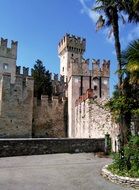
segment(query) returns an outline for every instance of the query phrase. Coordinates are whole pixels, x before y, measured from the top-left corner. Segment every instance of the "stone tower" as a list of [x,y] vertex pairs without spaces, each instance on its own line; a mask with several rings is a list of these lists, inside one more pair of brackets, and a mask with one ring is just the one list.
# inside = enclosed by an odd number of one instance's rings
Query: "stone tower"
[[68,67],[69,69],[71,59],[73,59],[79,62],[81,62],[82,58],[82,56],[85,50],[86,40],[79,37],[75,37],[74,35],[66,34],[63,38],[59,43],[58,48],[58,52],[60,60],[60,73],[63,77],[64,75],[64,80],[66,83],[68,76]]
[[[60,59],[60,74],[64,76],[64,80],[67,81],[68,88],[67,92],[68,98],[68,137],[75,137],[74,126],[74,119],[75,105],[75,101],[79,96],[82,93],[81,82],[83,74],[82,71],[82,64],[81,64],[83,59],[82,57],[85,50],[86,44],[86,40],[79,37],[77,37],[73,35],[66,34],[60,42],[58,47],[58,51]],[[84,63],[84,67],[87,67],[88,63]]]
[[64,76],[64,79],[66,83],[67,81],[68,90],[67,88],[68,104],[68,137],[77,137],[76,133],[75,118],[75,104],[76,100],[86,94],[87,89],[92,89],[93,91],[93,97],[97,99],[105,99],[109,97],[109,69],[110,61],[103,60],[103,62],[101,65],[100,60],[93,60],[92,65],[92,70],[89,70],[89,59],[85,60],[83,57],[83,53],[85,52],[86,42],[86,40],[79,37],[77,37],[73,35],[66,34],[60,42],[58,46],[58,52],[60,59],[60,74]]
[[15,79],[16,70],[16,66],[17,52],[17,48],[18,42],[11,41],[11,47],[7,47],[8,40],[6,39],[1,38],[0,45],[0,74],[9,73],[11,74],[11,82],[14,83]]

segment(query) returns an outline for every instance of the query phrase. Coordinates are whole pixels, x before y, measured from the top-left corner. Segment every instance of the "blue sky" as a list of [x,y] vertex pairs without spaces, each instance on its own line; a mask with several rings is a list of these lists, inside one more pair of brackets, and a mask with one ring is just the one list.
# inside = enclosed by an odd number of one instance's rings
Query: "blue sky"
[[[0,14],[0,37],[7,38],[10,40],[16,40],[19,42],[18,49],[18,55],[17,64],[23,66],[29,67],[33,67],[35,60],[40,59],[42,60],[47,69],[54,73],[59,73],[59,60],[57,52],[57,46],[59,41],[65,33],[69,33],[86,38],[87,42],[86,52],[84,55],[85,58],[90,58],[91,61],[92,58],[99,59],[111,59],[111,78],[110,82],[111,92],[113,89],[113,87],[116,83],[116,74],[115,74],[117,62],[116,62],[113,36],[108,40],[108,29],[106,28],[98,32],[95,31],[95,25],[98,15],[90,10],[94,4],[95,0],[0,0],[1,9]],[[127,45],[128,43],[134,39],[139,38],[139,25],[128,24],[124,25],[120,23],[120,32],[122,48],[123,50]]]

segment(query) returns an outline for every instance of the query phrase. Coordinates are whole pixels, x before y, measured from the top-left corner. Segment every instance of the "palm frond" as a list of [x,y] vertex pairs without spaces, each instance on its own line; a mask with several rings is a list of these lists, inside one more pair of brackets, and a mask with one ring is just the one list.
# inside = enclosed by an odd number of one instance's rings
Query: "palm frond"
[[126,21],[123,15],[121,13],[120,17],[121,15],[122,23],[125,24],[126,24]]
[[135,72],[139,72],[139,61],[130,61],[127,65],[126,67],[128,72],[129,71],[131,73]]
[[111,28],[108,35],[108,39],[111,38],[113,32],[113,28]]
[[102,15],[101,14],[96,24],[96,31],[100,30],[105,24],[105,18],[104,20]]
[[105,7],[102,5],[101,6],[93,7],[92,10],[94,11],[98,11],[99,12],[103,10],[104,10]]

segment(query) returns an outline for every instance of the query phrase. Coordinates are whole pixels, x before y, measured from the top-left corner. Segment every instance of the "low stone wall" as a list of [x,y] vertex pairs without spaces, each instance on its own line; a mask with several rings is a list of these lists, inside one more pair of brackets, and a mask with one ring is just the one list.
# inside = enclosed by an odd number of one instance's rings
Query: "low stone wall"
[[54,138],[47,139],[41,138],[43,139],[37,138],[33,139],[0,139],[0,157],[14,156],[29,155],[49,154],[54,153],[70,153],[89,152],[97,152],[101,151],[104,152],[104,139],[76,139],[60,138],[62,139]]
[[119,176],[115,174],[114,174],[107,170],[108,165],[107,165],[103,167],[102,172],[101,174],[103,174],[101,175],[113,182],[120,184],[125,185],[129,187],[133,187],[139,189],[139,178],[135,178],[125,177]]

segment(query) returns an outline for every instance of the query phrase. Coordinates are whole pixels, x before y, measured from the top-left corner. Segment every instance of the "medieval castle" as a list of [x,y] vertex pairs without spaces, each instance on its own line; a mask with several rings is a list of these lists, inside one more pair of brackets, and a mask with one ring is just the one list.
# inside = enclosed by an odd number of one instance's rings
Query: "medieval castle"
[[34,87],[33,78],[28,74],[30,69],[23,67],[23,71],[21,74],[20,67],[16,65],[17,53],[17,49],[18,43],[13,41],[11,43],[11,48],[7,47],[7,39],[1,38],[0,51],[0,138],[44,137],[55,137],[62,138],[60,137],[79,138],[103,138],[106,133],[109,133],[112,139],[113,145],[115,145],[117,141],[117,136],[119,132],[118,126],[115,125],[112,121],[111,114],[104,108],[104,104],[109,97],[109,87],[110,65],[110,61],[103,60],[102,64],[99,60],[92,60],[92,70],[89,69],[89,59],[84,59],[83,54],[86,48],[86,40],[67,33],[58,44],[58,53],[60,60],[60,81],[57,74],[52,77],[53,91],[53,96],[51,102],[46,95],[42,95],[41,100],[37,100],[33,95]]

